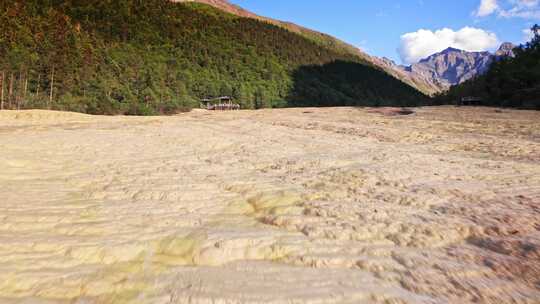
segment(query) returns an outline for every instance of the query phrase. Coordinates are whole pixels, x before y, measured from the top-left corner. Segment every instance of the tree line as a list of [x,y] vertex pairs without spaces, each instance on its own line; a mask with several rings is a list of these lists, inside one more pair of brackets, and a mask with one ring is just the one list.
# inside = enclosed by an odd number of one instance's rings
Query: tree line
[[[331,105],[425,104],[428,100],[418,91],[372,66],[361,58],[331,45],[324,45],[307,37],[259,20],[238,17],[199,3],[173,3],[167,0],[135,0],[113,1],[91,0],[5,0],[0,3],[0,54],[1,98],[3,108],[47,108],[97,114],[147,114],[172,113],[198,106],[201,98],[230,95],[245,108],[278,107],[301,105]],[[327,76],[320,71],[331,71]]]
[[30,100],[43,100],[46,104],[46,108],[49,108],[52,103],[54,94],[54,66],[51,70],[50,80],[48,88],[42,87],[41,74],[37,74],[37,79],[31,81],[34,87],[29,89],[29,79],[31,79],[31,75],[29,75],[29,70],[9,71],[7,74],[5,70],[0,71],[0,110],[7,109],[15,109],[19,110],[28,106],[27,102]]

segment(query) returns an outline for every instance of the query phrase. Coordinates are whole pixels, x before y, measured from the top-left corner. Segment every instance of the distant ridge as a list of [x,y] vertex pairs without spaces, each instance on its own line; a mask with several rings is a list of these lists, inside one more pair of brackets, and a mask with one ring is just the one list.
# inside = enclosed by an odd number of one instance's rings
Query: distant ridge
[[396,65],[393,61],[387,59],[383,59],[387,65],[393,69],[406,74],[413,79],[422,79],[424,83],[428,83],[434,92],[440,92],[448,90],[451,86],[459,84],[486,72],[494,60],[505,57],[514,57],[513,50],[516,46],[511,43],[507,42],[502,44],[498,50],[493,54],[489,52],[470,52],[451,47],[437,53],[431,55],[409,66]]

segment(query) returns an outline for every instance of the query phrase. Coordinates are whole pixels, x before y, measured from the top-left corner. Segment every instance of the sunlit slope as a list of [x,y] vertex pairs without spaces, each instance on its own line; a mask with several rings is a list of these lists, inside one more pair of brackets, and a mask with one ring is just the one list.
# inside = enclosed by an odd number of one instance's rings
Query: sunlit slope
[[[281,107],[303,105],[416,105],[424,102],[424,96],[411,87],[372,66],[359,57],[335,48],[326,47],[315,41],[295,32],[258,19],[240,17],[201,3],[174,3],[164,0],[107,2],[101,1],[61,1],[44,4],[38,0],[21,2],[11,0],[1,3],[7,13],[0,16],[2,26],[0,52],[0,66],[8,80],[14,80],[13,92],[6,96],[8,107],[36,107],[109,114],[144,114],[169,113],[185,108],[198,107],[200,98],[231,94],[244,108]],[[332,74],[306,73],[314,68],[332,69]],[[341,62],[345,70],[341,71],[333,69],[334,62]],[[350,73],[355,76],[351,79],[341,77]]]

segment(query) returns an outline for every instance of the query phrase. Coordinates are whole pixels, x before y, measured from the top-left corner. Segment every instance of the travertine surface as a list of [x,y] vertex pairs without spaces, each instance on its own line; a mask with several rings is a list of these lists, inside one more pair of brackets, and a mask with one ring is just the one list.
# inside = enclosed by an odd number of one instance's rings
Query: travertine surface
[[443,107],[416,109],[416,115],[390,117],[368,109],[292,109],[219,113],[197,112],[170,117],[98,117],[46,111],[0,112],[0,303],[488,303],[540,303],[540,112]]

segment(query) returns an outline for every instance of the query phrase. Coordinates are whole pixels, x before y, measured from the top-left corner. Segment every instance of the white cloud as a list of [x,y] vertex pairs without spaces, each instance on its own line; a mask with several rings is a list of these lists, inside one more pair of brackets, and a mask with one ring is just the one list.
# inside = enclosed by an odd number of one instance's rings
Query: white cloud
[[483,51],[499,46],[499,41],[496,34],[481,29],[470,27],[465,27],[457,31],[448,28],[444,28],[436,31],[421,29],[415,32],[405,34],[401,36],[401,43],[398,51],[403,62],[409,64],[414,63],[435,53],[442,51],[448,47],[452,47],[468,51]]
[[504,0],[506,1],[498,0],[481,0],[480,4],[478,8],[474,13],[477,17],[483,17],[491,15],[496,13],[498,16],[506,18],[515,18],[515,17],[527,19],[540,19],[540,0]]
[[476,16],[481,17],[487,16],[492,14],[499,9],[498,5],[497,0],[481,0],[480,6],[478,8],[475,14]]
[[527,19],[540,19],[540,0],[519,0],[513,1],[513,5],[510,9],[506,10],[502,10],[499,12],[499,16],[507,18],[512,18],[517,17]]

